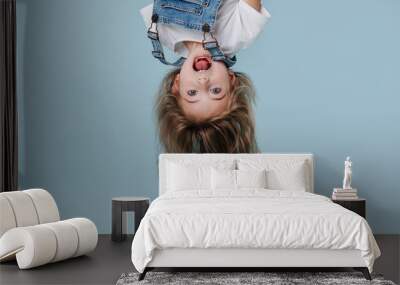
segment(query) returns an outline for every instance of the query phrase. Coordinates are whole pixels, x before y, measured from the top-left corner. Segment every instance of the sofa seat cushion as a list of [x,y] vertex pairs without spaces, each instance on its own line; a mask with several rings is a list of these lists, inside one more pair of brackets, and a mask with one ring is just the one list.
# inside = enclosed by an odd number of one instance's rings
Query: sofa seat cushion
[[0,239],[0,261],[10,260],[16,257],[17,262],[20,269],[26,269],[82,255],[94,250],[97,244],[98,238],[97,229],[93,222],[85,218],[75,218],[67,220],[50,223],[24,227],[19,227],[8,230]]

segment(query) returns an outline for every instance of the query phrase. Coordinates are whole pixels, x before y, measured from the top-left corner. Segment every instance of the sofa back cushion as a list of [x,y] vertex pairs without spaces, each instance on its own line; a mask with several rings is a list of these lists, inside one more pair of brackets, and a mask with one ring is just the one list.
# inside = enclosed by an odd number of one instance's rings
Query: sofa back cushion
[[0,193],[0,237],[7,231],[12,228],[30,226],[46,223],[55,222],[60,220],[59,212],[56,204],[50,193],[43,189],[28,189],[30,190],[5,192]]

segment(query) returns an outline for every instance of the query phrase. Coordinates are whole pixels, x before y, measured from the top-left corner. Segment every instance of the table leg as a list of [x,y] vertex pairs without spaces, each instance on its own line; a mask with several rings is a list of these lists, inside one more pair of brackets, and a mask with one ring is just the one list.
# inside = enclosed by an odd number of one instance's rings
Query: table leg
[[126,237],[126,213],[124,213],[122,207],[122,203],[120,203],[113,201],[112,204],[112,240],[115,241],[123,241]]

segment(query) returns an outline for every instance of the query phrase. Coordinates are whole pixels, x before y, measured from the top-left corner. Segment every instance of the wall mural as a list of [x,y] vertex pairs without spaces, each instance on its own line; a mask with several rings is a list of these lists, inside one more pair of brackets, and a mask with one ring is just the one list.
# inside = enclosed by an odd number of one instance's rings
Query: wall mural
[[[162,80],[157,97],[156,108],[160,141],[166,152],[179,153],[252,153],[258,151],[255,135],[255,125],[253,113],[253,105],[256,94],[251,80],[245,73],[233,70],[237,60],[236,54],[253,43],[262,31],[270,16],[259,0],[230,1],[224,0],[155,0],[153,4],[146,6],[140,11],[148,29],[148,38],[152,41],[153,50],[152,54],[160,63],[170,65],[171,69]],[[163,47],[167,48],[178,56],[177,60],[171,61],[166,58]]]

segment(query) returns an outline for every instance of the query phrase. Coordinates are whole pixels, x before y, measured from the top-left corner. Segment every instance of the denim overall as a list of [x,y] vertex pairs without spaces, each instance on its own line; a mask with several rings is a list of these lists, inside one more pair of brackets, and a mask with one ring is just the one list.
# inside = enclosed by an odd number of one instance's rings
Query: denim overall
[[[164,24],[174,24],[182,26],[187,29],[197,30],[203,32],[203,37],[202,46],[211,54],[213,61],[223,61],[227,67],[233,66],[236,62],[236,56],[229,58],[221,51],[217,41],[213,35],[216,17],[220,4],[222,0],[154,0],[152,20],[151,26],[148,30],[148,36],[152,42],[153,48],[152,55],[165,64],[180,67],[186,59],[182,57],[174,62],[170,62],[165,59],[163,48],[159,40],[159,36],[157,28],[157,23],[160,22]],[[206,41],[206,34],[209,34],[209,39]]]

